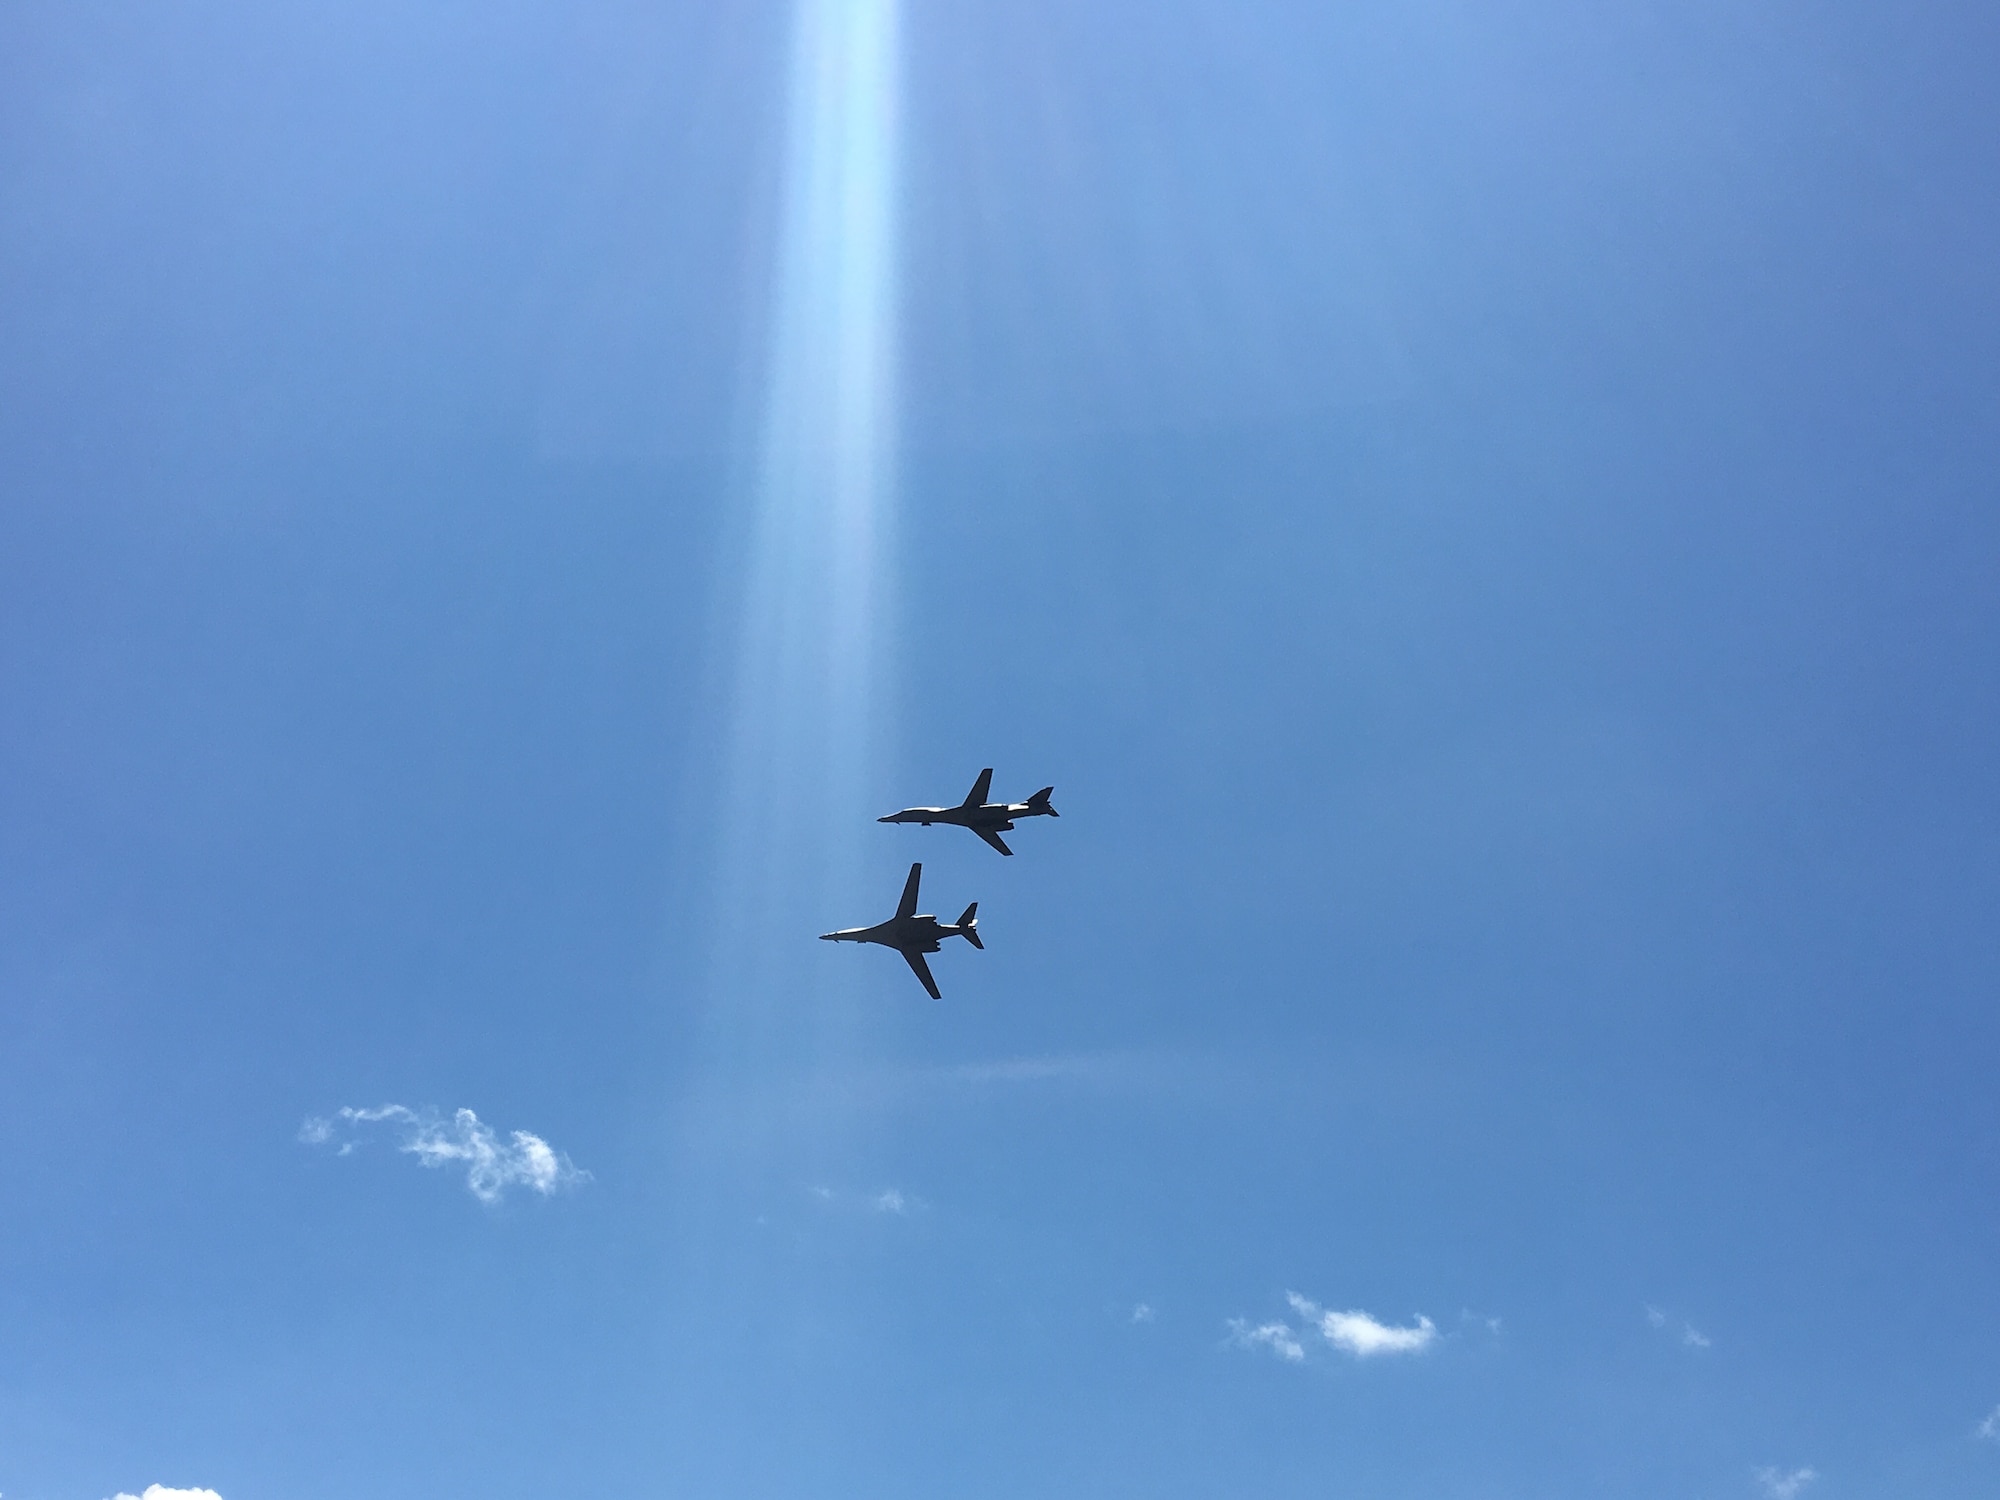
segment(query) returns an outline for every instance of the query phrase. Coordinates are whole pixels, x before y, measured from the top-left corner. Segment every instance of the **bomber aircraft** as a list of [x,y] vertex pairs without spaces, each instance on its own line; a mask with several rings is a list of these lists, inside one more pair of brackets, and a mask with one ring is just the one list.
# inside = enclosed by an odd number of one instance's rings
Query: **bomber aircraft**
[[962,936],[976,948],[984,949],[976,925],[977,901],[968,906],[955,924],[940,924],[934,916],[916,914],[922,863],[912,863],[895,916],[871,927],[847,929],[821,935],[821,941],[872,943],[898,949],[933,1000],[943,998],[923,955],[940,951],[943,937]]
[[913,807],[879,818],[881,823],[917,823],[926,826],[940,822],[968,828],[1002,854],[1011,856],[1013,852],[998,835],[1014,828],[1014,819],[1035,816],[1060,816],[1048,802],[1054,787],[1046,787],[1035,793],[1024,803],[986,803],[993,773],[991,767],[982,770],[964,802],[954,807]]

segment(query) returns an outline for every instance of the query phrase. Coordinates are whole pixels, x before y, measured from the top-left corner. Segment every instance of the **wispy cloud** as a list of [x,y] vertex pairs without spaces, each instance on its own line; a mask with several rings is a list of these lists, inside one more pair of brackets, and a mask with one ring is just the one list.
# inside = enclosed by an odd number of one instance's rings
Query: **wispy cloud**
[[1975,1434],[1982,1439],[2000,1441],[2000,1406],[1996,1406],[1979,1424]]
[[928,1209],[928,1202],[915,1194],[890,1185],[874,1191],[841,1189],[821,1184],[807,1186],[806,1191],[817,1202],[845,1212],[861,1209],[880,1214],[907,1216]]
[[[395,1125],[401,1136],[396,1149],[415,1156],[425,1168],[464,1164],[468,1188],[482,1203],[498,1204],[510,1188],[523,1187],[546,1196],[588,1180],[591,1174],[578,1168],[539,1136],[516,1129],[505,1142],[470,1109],[458,1109],[448,1120],[435,1110],[417,1110],[393,1104],[370,1109],[343,1107],[332,1117],[310,1117],[300,1128],[299,1141],[312,1146],[338,1143],[337,1155],[351,1155],[370,1125]],[[166,1500],[175,1500],[174,1492],[162,1492]]]
[[1384,1323],[1363,1310],[1336,1311],[1324,1309],[1314,1302],[1294,1292],[1287,1295],[1289,1303],[1299,1315],[1313,1325],[1328,1342],[1358,1358],[1366,1358],[1384,1354],[1421,1352],[1437,1338],[1437,1331],[1430,1318],[1419,1315],[1413,1325],[1397,1326]]
[[1141,1302],[1134,1305],[1130,1314],[1130,1321],[1135,1324],[1148,1323],[1154,1322],[1156,1318],[1156,1311],[1149,1303]]
[[1266,1347],[1287,1361],[1298,1362],[1305,1358],[1305,1350],[1297,1335],[1285,1322],[1272,1322],[1252,1327],[1245,1319],[1236,1318],[1228,1321],[1231,1343],[1244,1348]]
[[1430,1319],[1420,1314],[1412,1325],[1390,1325],[1359,1309],[1330,1310],[1295,1292],[1287,1293],[1288,1303],[1305,1324],[1296,1330],[1289,1322],[1275,1321],[1254,1325],[1242,1318],[1227,1320],[1231,1343],[1239,1347],[1267,1347],[1288,1361],[1302,1361],[1306,1356],[1306,1341],[1315,1333],[1332,1346],[1360,1359],[1389,1354],[1420,1353],[1437,1339],[1438,1331]]
[[1655,1305],[1649,1303],[1643,1305],[1646,1322],[1655,1329],[1665,1331],[1676,1322],[1681,1322],[1677,1341],[1685,1348],[1703,1350],[1712,1348],[1713,1339],[1689,1323],[1670,1316],[1667,1311]]
[[222,1500],[215,1490],[197,1488],[183,1489],[154,1484],[147,1487],[141,1496],[134,1496],[122,1491],[112,1500]]
[[1754,1472],[1772,1500],[1796,1500],[1803,1490],[1819,1477],[1814,1469],[1805,1466],[1785,1472],[1774,1466],[1765,1466]]

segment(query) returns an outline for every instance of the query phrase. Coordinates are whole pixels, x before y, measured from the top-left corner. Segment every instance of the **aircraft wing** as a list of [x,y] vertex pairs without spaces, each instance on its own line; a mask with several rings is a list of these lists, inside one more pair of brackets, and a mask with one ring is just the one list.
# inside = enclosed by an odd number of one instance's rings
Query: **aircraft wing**
[[998,833],[990,829],[976,828],[973,831],[986,842],[1002,854],[1011,856],[1012,852],[1000,837]]
[[993,772],[992,768],[985,768],[979,774],[963,805],[971,807],[984,805],[989,792]]
[[911,916],[915,914],[919,896],[919,886],[922,866],[920,862],[912,864],[896,914],[898,918]]
[[911,949],[899,950],[925,989],[934,1000],[941,1000],[941,993],[922,953]]

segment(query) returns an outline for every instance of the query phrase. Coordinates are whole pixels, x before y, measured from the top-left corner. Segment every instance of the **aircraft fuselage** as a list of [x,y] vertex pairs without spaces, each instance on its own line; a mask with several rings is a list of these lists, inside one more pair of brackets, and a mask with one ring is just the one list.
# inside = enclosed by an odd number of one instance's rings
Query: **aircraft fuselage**
[[878,820],[891,823],[913,823],[929,826],[936,822],[976,829],[983,828],[998,832],[1012,831],[1015,818],[1054,815],[1052,810],[1032,807],[1027,804],[988,804],[975,807],[927,807],[906,809]]
[[869,927],[842,930],[823,935],[823,940],[842,942],[873,943],[894,948],[928,953],[940,951],[942,938],[961,934],[961,927],[939,923],[934,915],[921,914],[905,918],[892,918]]

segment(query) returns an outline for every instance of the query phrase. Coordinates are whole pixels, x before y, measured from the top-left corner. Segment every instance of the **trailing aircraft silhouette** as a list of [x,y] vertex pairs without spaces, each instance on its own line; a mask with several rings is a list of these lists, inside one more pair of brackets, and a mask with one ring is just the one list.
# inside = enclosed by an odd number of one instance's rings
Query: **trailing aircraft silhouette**
[[984,949],[976,925],[977,901],[968,906],[955,924],[940,924],[934,915],[916,914],[922,863],[912,863],[895,916],[871,927],[846,929],[821,935],[822,941],[872,943],[897,949],[933,999],[943,998],[923,955],[940,951],[943,937],[957,936],[965,938],[975,948]]

